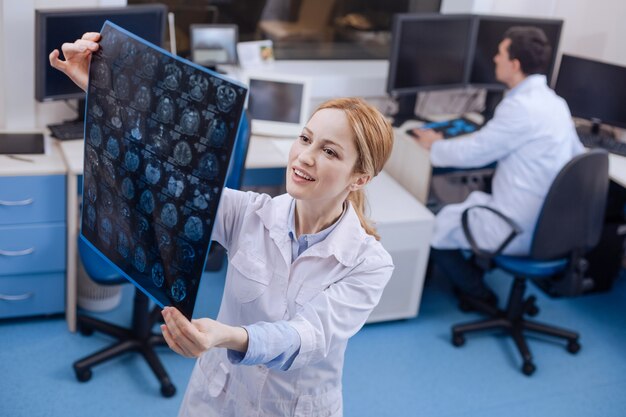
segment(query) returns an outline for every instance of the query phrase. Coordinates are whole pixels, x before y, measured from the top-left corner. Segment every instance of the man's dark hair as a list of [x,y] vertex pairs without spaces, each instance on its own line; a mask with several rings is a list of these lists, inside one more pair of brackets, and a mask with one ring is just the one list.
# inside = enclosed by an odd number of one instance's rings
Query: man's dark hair
[[508,50],[510,59],[518,59],[521,65],[521,69],[524,74],[528,75],[547,72],[548,66],[552,52],[552,48],[548,41],[547,37],[543,30],[539,28],[530,26],[515,26],[508,29],[502,38],[511,40]]

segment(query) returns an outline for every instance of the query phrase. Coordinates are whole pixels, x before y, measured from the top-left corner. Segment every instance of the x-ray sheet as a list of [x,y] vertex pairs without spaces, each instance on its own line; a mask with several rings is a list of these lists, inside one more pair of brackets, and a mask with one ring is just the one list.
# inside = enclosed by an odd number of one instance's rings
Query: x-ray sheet
[[107,21],[101,32],[100,48],[91,60],[87,100],[83,205],[81,225],[82,236],[125,276],[161,306],[170,305],[177,307],[186,317],[191,317],[210,242],[211,233],[233,146],[237,133],[247,90],[243,85],[176,57]]

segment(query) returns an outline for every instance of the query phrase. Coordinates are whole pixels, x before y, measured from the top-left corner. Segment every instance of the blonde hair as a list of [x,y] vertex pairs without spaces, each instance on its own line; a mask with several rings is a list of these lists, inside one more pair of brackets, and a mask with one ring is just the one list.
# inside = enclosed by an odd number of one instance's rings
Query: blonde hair
[[[354,137],[358,154],[354,169],[355,173],[367,175],[373,178],[382,170],[391,153],[394,139],[393,132],[391,125],[377,109],[360,98],[340,98],[329,100],[321,104],[314,112],[324,109],[335,109],[342,110],[347,117]],[[353,206],[365,231],[380,241],[380,237],[371,222],[365,215],[366,199],[364,191],[360,189],[349,193],[347,199]]]

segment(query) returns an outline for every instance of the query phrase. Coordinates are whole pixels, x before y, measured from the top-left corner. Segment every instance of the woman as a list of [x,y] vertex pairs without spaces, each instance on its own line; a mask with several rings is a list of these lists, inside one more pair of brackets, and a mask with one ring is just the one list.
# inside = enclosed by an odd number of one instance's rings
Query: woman
[[[393,269],[391,257],[377,241],[378,237],[363,214],[364,202],[363,187],[381,170],[391,151],[393,139],[391,126],[378,111],[359,99],[335,99],[322,104],[315,112],[292,147],[289,156],[286,182],[287,194],[272,198],[266,195],[224,189],[212,236],[228,250],[229,264],[223,298],[217,321],[206,318],[189,321],[173,307],[163,309],[163,334],[169,346],[183,356],[198,358],[180,410],[180,416],[342,416],[341,382],[344,354],[348,339],[360,329],[379,300]],[[51,64],[67,74],[83,89],[87,88],[89,58],[98,47],[99,34],[90,33],[74,43],[62,45],[65,61],[59,60],[59,51],[50,53]]]

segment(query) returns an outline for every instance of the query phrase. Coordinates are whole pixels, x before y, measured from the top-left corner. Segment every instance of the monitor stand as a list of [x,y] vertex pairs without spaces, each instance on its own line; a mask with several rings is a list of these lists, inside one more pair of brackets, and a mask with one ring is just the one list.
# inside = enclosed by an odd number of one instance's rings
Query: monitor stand
[[415,107],[417,99],[417,94],[409,94],[405,95],[399,95],[396,99],[398,105],[398,109],[397,113],[393,115],[393,119],[392,126],[397,128],[403,125],[406,121],[411,120],[425,121],[426,120],[420,117],[415,114]]

